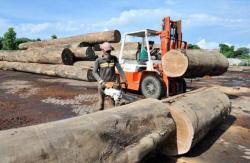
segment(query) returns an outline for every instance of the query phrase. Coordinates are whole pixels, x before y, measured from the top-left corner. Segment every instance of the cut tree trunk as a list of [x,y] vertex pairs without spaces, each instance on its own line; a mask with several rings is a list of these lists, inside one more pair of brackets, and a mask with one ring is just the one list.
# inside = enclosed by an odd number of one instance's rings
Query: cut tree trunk
[[91,33],[69,37],[55,39],[49,40],[39,41],[35,42],[31,42],[23,43],[19,45],[19,49],[27,49],[37,47],[43,48],[49,46],[54,46],[70,44],[78,42],[80,46],[81,43],[83,47],[84,46],[88,46],[92,44],[98,44],[108,41],[106,42],[111,42],[115,43],[120,42],[121,36],[120,32],[117,30],[111,30],[113,31],[109,31],[101,32]]
[[13,129],[0,132],[0,139],[2,140],[0,148],[0,157],[2,162],[59,162],[63,163],[76,162],[131,162],[138,162],[147,154],[156,148],[158,144],[165,140],[175,129],[175,125],[168,111],[163,103],[154,99],[146,99],[123,106],[78,117],[54,122],[16,129]]
[[202,77],[206,75],[213,76],[220,75],[226,72],[229,65],[228,61],[222,54],[217,51],[213,50],[214,51],[204,50],[187,50],[183,51],[177,50],[170,50],[167,54],[163,56],[162,61],[163,70],[165,74],[169,77],[182,77],[189,78]]
[[75,62],[74,65],[74,66],[83,67],[89,67],[93,68],[95,63],[95,61],[77,61],[79,62]]
[[64,46],[58,46],[56,47],[37,48],[33,48],[28,50],[7,50],[5,51],[1,50],[0,53],[0,61],[18,62],[37,63],[61,64],[69,65],[73,65],[74,62],[81,60],[90,60],[94,61],[97,57],[92,47],[77,47],[79,48],[72,47],[68,48]]
[[213,128],[221,122],[228,114],[230,110],[230,103],[228,97],[224,94],[215,89],[202,89],[181,95],[165,100],[160,101],[155,99],[145,99],[126,105],[108,110],[98,112],[74,118],[39,125],[8,130],[0,132],[0,139],[2,140],[0,148],[0,157],[2,162],[73,162],[104,162],[138,162],[146,155],[153,150],[157,149],[168,155],[185,153],[208,133]]
[[178,155],[187,153],[187,152],[203,138],[204,138],[206,134],[214,128],[226,118],[229,114],[231,110],[230,102],[228,97],[224,93],[220,92],[215,88],[206,89],[203,88],[189,93],[179,95],[168,99],[162,100],[162,102],[166,104],[170,111],[173,118],[176,124],[176,134],[169,139],[166,143],[161,144],[161,149],[164,154],[169,155]]
[[47,48],[27,50],[11,50],[13,51],[7,50],[5,51],[1,50],[0,53],[0,61],[19,62],[39,63],[61,64],[63,63],[62,60],[61,55],[68,55],[73,53],[69,50],[61,47],[62,48]]
[[73,47],[69,48],[64,48],[66,49],[71,52],[69,53],[63,53],[61,57],[62,57],[62,60],[63,64],[68,65],[73,65],[75,62],[80,61],[95,61],[98,56],[97,55],[91,46],[87,47],[83,47],[71,48]]
[[58,65],[46,64],[32,63],[12,62],[0,61],[0,69],[7,70],[14,70],[18,71],[25,72],[40,74],[44,75],[61,77],[65,78],[81,80],[88,81],[95,81],[95,79],[92,74],[92,69],[89,67],[67,66],[69,65]]

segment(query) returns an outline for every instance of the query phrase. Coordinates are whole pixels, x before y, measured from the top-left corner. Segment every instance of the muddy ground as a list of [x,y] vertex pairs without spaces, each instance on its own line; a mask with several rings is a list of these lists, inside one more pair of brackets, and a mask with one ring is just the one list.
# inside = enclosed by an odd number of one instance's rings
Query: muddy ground
[[[74,80],[50,77],[26,73],[10,71],[0,71],[0,130],[32,125],[52,121],[63,119],[90,113],[97,111],[97,104],[98,98],[97,94],[96,83],[92,83]],[[231,162],[250,162],[250,68],[234,68],[222,76],[216,77],[206,77],[199,79],[191,80],[187,80],[187,85],[189,91],[202,87],[208,87],[215,86],[222,91],[228,94],[232,103],[232,114],[222,125],[211,131],[209,135],[186,155],[176,158],[175,157],[169,158],[161,155],[156,150],[146,158],[144,162]],[[110,107],[110,102],[107,102],[105,106]]]

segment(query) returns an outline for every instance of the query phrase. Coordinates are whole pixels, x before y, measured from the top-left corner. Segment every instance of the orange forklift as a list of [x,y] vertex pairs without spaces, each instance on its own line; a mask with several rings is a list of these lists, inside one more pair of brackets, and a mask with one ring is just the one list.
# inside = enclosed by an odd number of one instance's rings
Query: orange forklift
[[[142,95],[148,98],[153,98],[160,99],[160,98],[178,94],[186,92],[186,84],[184,78],[170,78],[164,73],[162,68],[161,59],[169,50],[174,49],[187,49],[187,42],[183,41],[182,40],[181,20],[175,21],[170,20],[170,17],[165,17],[162,21],[162,31],[159,31],[147,29],[139,31],[133,32],[125,33],[121,47],[119,58],[119,61],[122,66],[127,78],[128,82],[128,90],[141,91]],[[147,51],[148,57],[147,61],[142,62],[138,59],[138,55],[143,47]],[[125,50],[127,45],[132,42],[138,42],[138,48],[136,49]],[[158,48],[150,49],[149,42],[153,40],[158,40],[159,46]],[[153,58],[152,56],[159,56]]]

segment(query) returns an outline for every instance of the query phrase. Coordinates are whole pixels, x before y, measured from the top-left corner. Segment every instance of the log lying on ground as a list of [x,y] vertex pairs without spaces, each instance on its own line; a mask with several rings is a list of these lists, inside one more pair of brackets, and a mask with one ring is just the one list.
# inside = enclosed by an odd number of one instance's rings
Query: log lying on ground
[[178,155],[186,153],[203,138],[204,138],[206,134],[214,128],[226,118],[230,112],[230,102],[228,97],[224,93],[220,92],[215,88],[211,88],[207,89],[202,89],[170,98],[171,99],[162,100],[162,102],[166,103],[166,107],[170,109],[171,114],[176,124],[176,132],[175,136],[171,136],[169,140],[165,143],[161,144],[163,153],[169,155]]
[[0,61],[0,69],[7,70],[14,70],[18,71],[25,72],[40,74],[44,75],[61,77],[65,78],[81,80],[88,81],[95,81],[95,80],[92,74],[92,69],[89,67],[67,66],[69,65],[58,65],[46,64],[32,63],[12,62]]
[[90,44],[99,44],[107,41],[110,42],[117,43],[115,42],[120,42],[121,36],[120,32],[117,30],[111,30],[113,31],[109,31],[101,32],[91,33],[69,37],[55,39],[49,40],[40,41],[34,42],[30,42],[24,43],[19,45],[19,49],[27,49],[35,47],[38,47],[43,48],[47,46],[55,46],[60,45],[71,44],[75,42],[78,42],[82,44],[86,44],[86,46]]
[[41,49],[23,50],[19,50],[5,51],[1,50],[0,53],[0,61],[19,62],[41,63],[62,64],[63,63],[62,60],[61,56],[64,55],[68,55],[72,54],[71,50],[67,49],[60,47],[62,48],[45,48]]
[[142,159],[143,155],[144,156],[155,148],[160,143],[166,139],[175,129],[174,123],[168,111],[163,103],[154,99],[146,99],[123,106],[74,118],[33,126],[3,131],[0,132],[0,139],[2,140],[0,148],[0,157],[2,162],[66,162],[138,162]]
[[213,76],[220,75],[227,71],[227,69],[229,65],[228,61],[222,54],[217,51],[201,50],[187,50],[183,51],[177,50],[170,50],[167,54],[163,56],[162,61],[163,70],[165,74],[169,77],[183,77],[187,78],[202,77],[206,75]]

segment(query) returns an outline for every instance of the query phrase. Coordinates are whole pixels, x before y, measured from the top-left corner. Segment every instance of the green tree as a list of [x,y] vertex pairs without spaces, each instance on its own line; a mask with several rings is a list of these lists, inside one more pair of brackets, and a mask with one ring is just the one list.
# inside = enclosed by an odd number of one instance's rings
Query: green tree
[[36,41],[41,41],[41,39],[39,38],[37,38]]
[[0,38],[0,51],[2,48],[2,42],[3,38],[1,36]]
[[234,57],[243,59],[247,59],[250,58],[249,52],[250,54],[250,49],[245,47],[240,47],[242,48],[239,48],[235,51],[234,56]]
[[225,56],[229,58],[232,58],[230,57],[234,58],[234,46],[230,46],[226,44],[219,44],[220,52]]
[[16,42],[16,31],[15,33],[14,28],[10,27],[12,28],[7,29],[9,30],[4,34],[3,41],[2,40],[3,48],[1,49],[8,50],[13,50],[17,49]]
[[52,39],[57,39],[57,36],[56,35],[52,35],[51,38]]
[[193,44],[188,44],[188,49],[199,49],[201,48],[197,45]]

